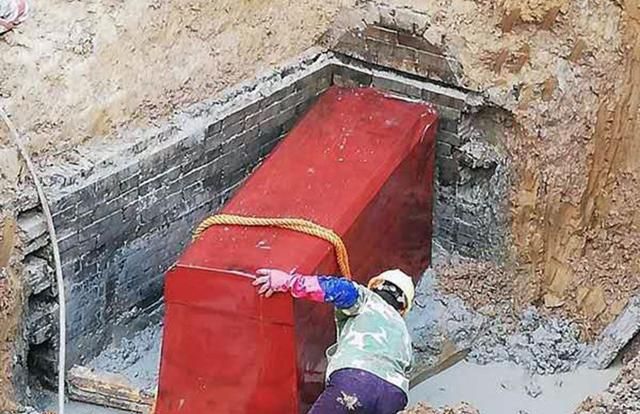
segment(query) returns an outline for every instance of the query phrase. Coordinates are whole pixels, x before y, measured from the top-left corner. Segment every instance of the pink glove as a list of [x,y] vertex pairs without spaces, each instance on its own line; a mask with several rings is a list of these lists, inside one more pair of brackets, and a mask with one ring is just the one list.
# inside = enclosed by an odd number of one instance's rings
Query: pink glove
[[298,274],[290,274],[280,270],[274,269],[260,269],[256,272],[257,276],[252,285],[259,286],[258,294],[262,294],[269,298],[274,292],[290,292],[293,297],[307,299],[318,302],[323,302],[325,295],[319,283],[319,278],[316,276],[306,276]]
[[260,286],[258,293],[267,297],[270,297],[275,292],[285,292],[289,291],[296,277],[296,275],[289,274],[283,271],[275,269],[260,269],[256,271],[257,278],[253,283],[254,286]]

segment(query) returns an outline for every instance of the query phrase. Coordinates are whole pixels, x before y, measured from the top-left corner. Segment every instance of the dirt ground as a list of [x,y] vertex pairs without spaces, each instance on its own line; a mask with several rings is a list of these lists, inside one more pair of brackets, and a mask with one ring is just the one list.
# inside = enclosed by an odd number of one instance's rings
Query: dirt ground
[[[514,179],[511,204],[512,218],[513,260],[480,283],[472,282],[480,269],[457,281],[461,296],[489,296],[505,282],[515,303],[535,303],[581,321],[587,338],[594,335],[623,308],[629,296],[640,286],[640,214],[637,210],[640,140],[636,134],[640,101],[640,6],[636,0],[387,0],[399,10],[417,10],[424,15],[424,36],[434,43],[443,45],[462,65],[465,86],[485,92],[492,102],[512,111],[517,127],[504,148],[513,161]],[[11,113],[17,126],[28,135],[30,149],[42,166],[85,141],[101,137],[116,140],[130,128],[156,124],[180,108],[211,97],[230,85],[294,56],[313,45],[342,9],[368,3],[358,0],[244,0],[102,1],[34,0],[30,19],[14,31],[0,38],[0,103]],[[20,172],[17,154],[7,143],[5,131],[0,128],[0,195],[6,194]],[[4,309],[21,309],[0,301]]]
[[18,270],[11,259],[16,244],[15,235],[16,226],[15,221],[12,217],[3,215],[0,211],[0,412],[8,412],[15,409],[14,400],[10,394],[13,365],[13,347],[18,331],[21,301],[21,285],[17,276]]

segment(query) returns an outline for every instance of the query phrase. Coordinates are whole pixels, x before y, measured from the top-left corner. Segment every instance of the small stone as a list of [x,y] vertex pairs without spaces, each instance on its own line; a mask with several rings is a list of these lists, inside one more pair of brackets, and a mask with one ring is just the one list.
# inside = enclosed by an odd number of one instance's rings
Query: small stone
[[530,381],[525,385],[525,390],[527,394],[528,395],[532,398],[536,398],[542,394],[542,389],[541,387],[533,377],[532,377]]

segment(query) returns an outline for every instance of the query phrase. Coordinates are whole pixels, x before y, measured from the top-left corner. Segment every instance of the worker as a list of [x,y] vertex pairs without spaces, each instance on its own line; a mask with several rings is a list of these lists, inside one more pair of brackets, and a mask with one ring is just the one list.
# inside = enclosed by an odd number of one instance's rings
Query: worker
[[369,281],[368,288],[344,278],[329,276],[309,276],[289,273],[273,269],[262,269],[257,271],[257,277],[253,284],[259,287],[258,293],[268,297],[277,292],[289,292],[293,297],[332,304],[336,308],[337,342],[326,351],[328,364],[324,391],[314,403],[308,414],[343,414],[351,413],[374,414],[394,414],[406,407],[409,382],[409,373],[413,359],[411,340],[403,317],[410,308],[414,295],[414,286],[411,278],[400,270],[387,270]]

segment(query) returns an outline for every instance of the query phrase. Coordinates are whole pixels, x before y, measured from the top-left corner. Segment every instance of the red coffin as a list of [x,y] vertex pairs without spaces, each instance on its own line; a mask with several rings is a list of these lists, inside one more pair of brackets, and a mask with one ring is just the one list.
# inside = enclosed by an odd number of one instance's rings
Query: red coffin
[[[332,310],[328,305],[293,300],[285,294],[266,299],[257,296],[249,278],[228,271],[252,272],[261,267],[271,267],[311,274],[336,274],[338,270],[332,247],[326,241],[282,229],[217,226],[209,228],[199,240],[191,245],[167,275],[165,289],[166,310],[157,407],[157,414],[280,414],[306,412],[322,389],[325,365],[324,351],[335,339]],[[385,269],[400,268],[418,278],[429,262],[431,243],[432,186],[437,115],[429,105],[398,99],[372,89],[352,89],[333,87],[324,94],[222,210],[226,213],[265,217],[293,217],[309,219],[334,230],[342,236],[349,251],[354,279],[362,283]]]

